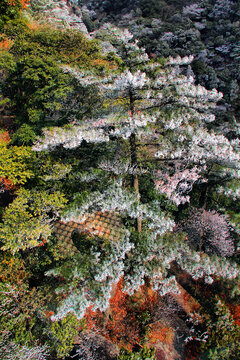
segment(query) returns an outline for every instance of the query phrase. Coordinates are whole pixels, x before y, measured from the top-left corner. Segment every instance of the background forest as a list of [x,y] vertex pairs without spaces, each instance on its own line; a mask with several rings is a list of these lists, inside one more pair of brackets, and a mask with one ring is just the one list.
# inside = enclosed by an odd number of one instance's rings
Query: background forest
[[228,0],[177,1],[144,0],[114,1],[0,0],[0,278],[0,359],[34,360],[77,359],[92,360],[157,359],[240,359],[239,244],[240,225],[239,150],[239,131],[240,3]]

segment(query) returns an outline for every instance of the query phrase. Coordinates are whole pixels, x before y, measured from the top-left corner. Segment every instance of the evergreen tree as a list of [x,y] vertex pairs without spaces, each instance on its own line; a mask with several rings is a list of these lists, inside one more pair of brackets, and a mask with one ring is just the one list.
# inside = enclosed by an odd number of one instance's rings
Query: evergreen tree
[[[33,146],[36,151],[51,150],[60,145],[67,149],[78,148],[83,142],[96,143],[108,142],[117,149],[114,159],[104,161],[99,164],[99,168],[110,173],[105,186],[86,197],[77,197],[65,214],[65,221],[77,220],[79,216],[97,211],[119,212],[131,225],[124,238],[117,243],[111,243],[99,252],[93,245],[89,255],[80,252],[72,261],[48,272],[54,275],[65,274],[68,294],[61,305],[55,319],[61,318],[71,311],[80,319],[89,305],[94,304],[95,308],[106,309],[113,283],[119,280],[120,276],[124,275],[125,291],[131,294],[143,284],[146,277],[151,278],[155,289],[159,289],[162,294],[171,291],[178,291],[175,276],[169,276],[168,270],[173,259],[196,279],[205,277],[207,283],[212,281],[212,275],[222,276],[230,279],[237,278],[239,273],[236,265],[221,257],[204,255],[192,249],[183,236],[170,234],[175,222],[164,206],[163,196],[156,193],[155,185],[160,194],[166,195],[171,203],[177,205],[190,201],[189,194],[194,184],[206,181],[206,173],[214,167],[234,172],[239,165],[238,141],[234,140],[230,141],[222,135],[208,130],[208,124],[214,120],[213,110],[217,101],[223,96],[214,89],[210,91],[199,85],[195,85],[192,75],[184,75],[193,57],[175,58],[151,62],[143,49],[139,48],[129,32],[107,27],[108,38],[115,44],[115,55],[120,57],[122,70],[106,78],[97,77],[93,74],[66,67],[62,70],[71,74],[86,88],[95,87],[103,99],[103,107],[94,109],[92,119],[78,119],[70,127],[45,129],[44,136]],[[141,184],[147,176],[152,182],[152,196],[145,197]],[[129,174],[132,180],[129,184]]]

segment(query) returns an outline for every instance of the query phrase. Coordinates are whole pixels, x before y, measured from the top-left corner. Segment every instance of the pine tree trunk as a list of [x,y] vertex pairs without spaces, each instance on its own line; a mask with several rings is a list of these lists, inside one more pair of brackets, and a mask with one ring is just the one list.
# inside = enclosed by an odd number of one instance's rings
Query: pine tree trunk
[[209,184],[207,183],[203,185],[203,189],[202,189],[199,200],[199,205],[202,209],[206,209],[207,201],[207,199],[209,191]]
[[[133,132],[130,137],[130,142],[131,160],[131,165],[135,170],[137,166],[137,162],[136,143],[136,136]],[[138,202],[140,205],[140,198],[139,185],[138,174],[136,173],[134,173],[132,177],[132,185],[134,189],[135,189],[137,194]],[[142,221],[141,217],[138,217],[136,221],[136,228],[138,232],[141,232],[142,228]]]
[[[136,138],[136,134],[132,132],[130,137],[130,141],[131,161],[131,165],[135,171],[136,168],[137,170],[137,157]],[[132,185],[134,189],[135,189],[137,194],[138,202],[140,205],[140,197],[139,184],[138,175],[134,170],[134,173],[132,179]],[[133,119],[135,111],[134,106],[134,99],[133,94],[130,90],[129,94],[129,98],[130,114],[132,119]],[[138,217],[136,221],[136,230],[141,233],[142,227],[142,221],[141,217]]]

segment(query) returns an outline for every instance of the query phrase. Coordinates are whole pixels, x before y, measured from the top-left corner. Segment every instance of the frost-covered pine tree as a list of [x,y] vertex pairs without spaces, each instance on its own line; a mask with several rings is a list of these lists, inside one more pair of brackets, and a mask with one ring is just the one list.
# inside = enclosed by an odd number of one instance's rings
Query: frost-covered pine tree
[[[35,151],[50,150],[62,145],[66,150],[80,147],[83,141],[91,143],[108,143],[117,149],[114,158],[99,162],[99,168],[110,175],[105,188],[91,193],[81,204],[77,201],[65,212],[65,219],[74,220],[80,216],[96,211],[116,212],[124,218],[137,222],[127,232],[123,240],[117,244],[110,244],[110,249],[102,254],[93,247],[91,253],[88,257],[89,270],[86,274],[86,267],[78,266],[87,259],[81,253],[73,259],[68,284],[68,295],[61,305],[55,319],[63,317],[72,310],[80,319],[88,306],[93,305],[103,310],[107,308],[113,283],[123,276],[125,280],[125,291],[132,293],[142,285],[146,277],[151,278],[154,288],[160,290],[162,294],[171,291],[177,291],[175,276],[168,277],[168,270],[172,261],[177,261],[181,267],[197,278],[205,277],[207,282],[212,282],[212,275],[220,275],[230,279],[238,277],[238,269],[228,261],[217,257],[199,255],[180,235],[171,235],[174,225],[173,218],[162,209],[161,195],[147,202],[142,200],[141,178],[148,175],[159,194],[166,194],[168,200],[177,206],[190,200],[190,193],[194,184],[208,180],[206,174],[211,166],[236,171],[239,165],[239,141],[229,139],[208,129],[209,125],[215,118],[213,112],[217,101],[223,96],[215,90],[208,91],[204,87],[194,84],[194,79],[186,69],[194,58],[190,57],[151,61],[143,49],[139,48],[132,36],[127,30],[121,30],[106,26],[105,30],[115,47],[115,54],[120,57],[121,68],[105,78],[70,68],[62,69],[74,76],[83,87],[95,86],[103,100],[103,107],[95,110],[92,119],[77,119],[70,127],[46,129],[43,137],[34,146]],[[64,265],[48,273],[58,275],[63,271]],[[87,181],[91,181],[91,172],[89,172]],[[127,182],[130,174],[133,183]]]

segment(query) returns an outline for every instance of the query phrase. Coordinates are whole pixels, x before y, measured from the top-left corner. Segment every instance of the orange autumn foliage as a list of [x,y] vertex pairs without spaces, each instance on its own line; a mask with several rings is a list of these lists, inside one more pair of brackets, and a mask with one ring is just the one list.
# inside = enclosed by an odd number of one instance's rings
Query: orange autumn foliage
[[27,27],[32,30],[36,30],[40,28],[40,26],[37,22],[32,20],[32,21],[27,24]]
[[0,143],[8,143],[10,141],[10,137],[8,132],[6,130],[5,132],[1,132],[0,135]]
[[43,239],[41,243],[40,242],[38,246],[41,247],[45,245],[47,241],[44,239]]
[[109,315],[106,320],[106,318],[102,312],[98,311],[93,311],[91,306],[88,308],[85,314],[85,328],[88,330],[96,330],[102,335],[111,341],[117,344],[121,347],[125,347],[127,350],[131,350],[135,344],[140,341],[139,330],[136,325],[136,321],[135,314],[129,310],[129,306],[128,295],[122,292],[123,283],[122,278],[116,286],[115,294],[110,300],[110,304]]
[[86,311],[85,318],[85,327],[89,330],[97,330],[100,334],[119,346],[131,351],[136,345],[141,346],[140,342],[143,338],[146,330],[143,325],[142,318],[145,314],[150,317],[156,310],[160,301],[158,295],[154,292],[150,286],[143,285],[132,297],[123,292],[123,279],[121,279],[116,286],[114,294],[110,301],[110,307],[105,314],[104,314],[99,311],[93,311],[91,307]]
[[3,50],[9,50],[11,47],[13,43],[13,40],[6,38],[1,41],[0,42],[0,51]]
[[110,62],[106,60],[100,59],[93,59],[91,63],[92,65],[100,70],[107,69],[105,70],[110,70],[110,69],[112,70],[117,68],[116,64],[114,62]]
[[135,293],[132,297],[132,299],[139,307],[140,305],[140,311],[150,311],[152,314],[155,310],[156,306],[158,306],[160,301],[159,295],[153,290],[151,286],[144,284],[144,285],[140,287],[139,291]]
[[12,257],[12,255],[8,253],[4,252],[1,257],[0,260],[0,281],[3,282],[15,284],[24,282],[26,278],[27,278],[29,274],[25,268],[24,260],[20,259],[15,258],[17,257]]
[[86,310],[84,318],[85,322],[84,328],[88,330],[95,330],[98,328],[99,324],[103,317],[103,315],[99,310],[95,311],[92,310],[92,306],[91,306]]
[[21,1],[15,0],[8,0],[8,4],[12,6],[21,5],[22,10],[23,9],[27,7],[30,3],[30,0],[19,0]]
[[54,313],[53,311],[45,311],[45,314],[48,319],[52,318],[51,317],[52,315],[53,317]]
[[121,279],[117,285],[116,293],[114,297],[110,301],[110,314],[109,318],[105,327],[104,334],[109,340],[120,345],[120,347],[124,347],[129,350],[131,350],[135,344],[138,344],[140,340],[140,330],[136,320],[136,313],[130,309],[129,296],[122,291],[123,286],[123,282]]
[[240,323],[240,305],[238,304],[233,304],[229,306],[229,307],[231,314],[232,315],[235,322],[239,327]]
[[6,191],[13,192],[17,190],[18,188],[17,186],[12,184],[11,180],[10,180],[7,178],[0,177],[0,189],[1,189],[0,191]]
[[163,325],[160,321],[158,321],[155,323],[150,325],[149,330],[147,335],[149,343],[151,346],[159,342],[166,342],[171,344],[173,340],[174,335],[172,329],[168,327]]

